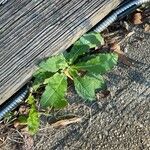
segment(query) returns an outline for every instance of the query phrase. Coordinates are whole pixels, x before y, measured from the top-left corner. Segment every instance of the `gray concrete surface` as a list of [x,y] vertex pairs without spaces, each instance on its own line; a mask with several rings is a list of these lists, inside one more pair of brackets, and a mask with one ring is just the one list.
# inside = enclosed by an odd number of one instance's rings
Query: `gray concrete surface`
[[126,47],[128,50],[128,54],[127,54],[134,64],[133,67],[128,67],[120,63],[115,69],[115,70],[107,75],[108,83],[108,88],[111,92],[111,96],[103,99],[98,99],[97,101],[90,104],[82,101],[73,91],[69,92],[69,97],[72,101],[70,106],[64,111],[58,113],[72,114],[73,113],[83,117],[83,122],[78,124],[71,125],[62,129],[43,128],[39,134],[35,137],[35,141],[39,141],[35,145],[35,149],[42,150],[80,150],[78,149],[85,150],[146,150],[150,149],[150,33],[146,32],[141,28],[132,28],[137,32],[126,42]]

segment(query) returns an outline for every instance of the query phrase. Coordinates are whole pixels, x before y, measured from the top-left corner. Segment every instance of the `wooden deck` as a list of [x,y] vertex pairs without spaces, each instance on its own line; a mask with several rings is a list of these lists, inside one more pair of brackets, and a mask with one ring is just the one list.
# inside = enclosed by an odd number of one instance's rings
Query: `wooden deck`
[[0,6],[0,105],[11,96],[28,81],[31,77],[36,68],[36,64],[43,58],[57,53],[66,49],[73,43],[83,34],[93,27],[96,24],[113,9],[124,0],[35,0],[10,0],[5,4]]

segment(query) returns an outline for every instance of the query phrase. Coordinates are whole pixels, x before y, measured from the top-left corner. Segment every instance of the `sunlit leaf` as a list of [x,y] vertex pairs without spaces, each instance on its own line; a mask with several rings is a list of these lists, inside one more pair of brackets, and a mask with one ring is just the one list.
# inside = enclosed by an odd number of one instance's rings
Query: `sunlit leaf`
[[39,67],[46,71],[51,72],[56,72],[60,69],[63,69],[67,67],[68,65],[66,62],[66,60],[64,56],[62,55],[64,54],[59,54],[61,55],[53,56],[51,57],[46,60],[41,62],[39,65]]
[[65,56],[66,58],[70,63],[71,64],[80,56],[88,52],[89,52],[90,47],[91,48],[95,48],[96,47],[104,44],[104,41],[102,37],[99,33],[95,32],[91,32],[86,34],[85,34],[77,41],[75,43],[71,49],[69,53],[65,53]]
[[47,80],[47,84],[48,83],[43,94],[41,98],[41,101],[40,102],[42,107],[47,107],[62,108],[66,106],[67,104],[67,100],[65,98],[65,94],[67,90],[67,77],[63,74],[56,73],[56,74]]
[[103,74],[109,71],[117,64],[118,56],[117,54],[111,53],[107,53],[105,54],[99,54],[94,56],[96,57],[86,60],[88,61],[81,62],[74,65],[74,69],[75,68],[78,70],[84,70],[98,74]]
[[31,106],[30,110],[29,111],[29,115],[27,120],[27,124],[29,133],[34,134],[38,131],[40,123],[39,116],[38,112],[36,108],[35,99],[32,95],[29,95],[28,100],[28,104],[32,105]]
[[72,73],[74,81],[75,89],[77,91],[78,95],[82,97],[83,99],[93,101],[91,100],[95,100],[95,91],[96,89],[100,89],[104,87],[105,83],[103,77],[100,75],[90,74],[90,73],[85,75],[82,77],[78,76],[76,72],[74,72]]

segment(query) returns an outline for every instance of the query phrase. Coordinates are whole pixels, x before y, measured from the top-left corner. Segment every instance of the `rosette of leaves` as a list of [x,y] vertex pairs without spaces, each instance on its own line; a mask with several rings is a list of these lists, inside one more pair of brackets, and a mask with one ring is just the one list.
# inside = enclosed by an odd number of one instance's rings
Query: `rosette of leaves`
[[95,99],[95,90],[104,88],[105,82],[102,76],[105,73],[111,70],[117,63],[118,58],[117,54],[113,53],[101,53],[97,54],[89,55],[88,54],[91,48],[94,48],[104,44],[104,41],[100,34],[95,32],[91,32],[82,36],[79,40],[75,42],[70,51],[71,52],[65,52],[64,54],[60,54],[56,56],[53,56],[43,61],[39,65],[39,69],[34,75],[35,79],[33,84],[33,88],[36,92],[42,84],[46,87],[41,97],[40,103],[43,108],[47,107],[51,107],[59,109],[65,107],[68,103],[65,97],[67,89],[67,78],[73,80],[76,92],[84,99],[91,101]]

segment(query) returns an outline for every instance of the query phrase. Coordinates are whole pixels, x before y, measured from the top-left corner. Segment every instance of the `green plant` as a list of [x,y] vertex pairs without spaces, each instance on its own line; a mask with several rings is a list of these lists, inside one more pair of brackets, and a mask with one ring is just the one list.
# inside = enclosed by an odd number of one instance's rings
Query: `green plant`
[[30,94],[27,100],[27,101],[31,108],[30,107],[29,112],[27,120],[27,124],[28,130],[30,134],[34,134],[38,131],[40,123],[39,116],[39,114],[37,110],[35,102],[35,98]]
[[[111,70],[117,63],[118,58],[117,54],[113,53],[106,53],[90,54],[90,49],[103,45],[104,41],[100,34],[95,32],[91,32],[82,36],[79,40],[75,42],[70,51],[71,52],[65,52],[64,54],[60,54],[56,56],[53,56],[43,61],[39,65],[39,69],[34,75],[35,81],[34,79],[33,88],[36,92],[40,86],[45,85],[45,90],[41,97],[40,103],[43,108],[50,107],[59,109],[65,107],[68,103],[65,96],[67,89],[67,78],[73,80],[76,92],[83,98],[91,101],[95,99],[95,90],[101,89],[105,86],[105,82],[102,76],[105,73]],[[34,107],[32,108],[33,112],[34,112]]]
[[32,135],[35,135],[33,134],[37,133],[38,129],[39,129],[40,121],[39,117],[39,113],[36,107],[36,103],[35,103],[36,101],[33,95],[32,94],[31,92],[30,95],[28,97],[27,102],[30,107],[29,112],[28,110],[28,114],[24,115],[22,114],[21,113],[17,119],[17,126],[22,125],[27,126],[26,130]]

